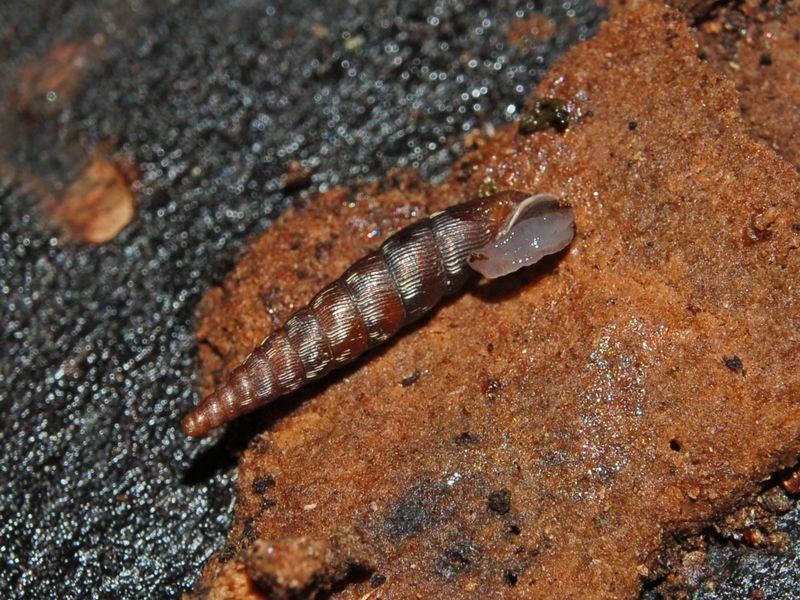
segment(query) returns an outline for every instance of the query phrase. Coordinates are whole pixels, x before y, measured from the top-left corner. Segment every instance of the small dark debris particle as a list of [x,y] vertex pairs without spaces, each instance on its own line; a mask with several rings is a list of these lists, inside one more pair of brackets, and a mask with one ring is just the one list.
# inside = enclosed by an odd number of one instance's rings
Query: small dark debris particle
[[490,493],[487,500],[488,509],[500,515],[505,515],[511,510],[511,495],[509,490],[504,488],[498,491]]
[[380,574],[376,574],[371,577],[370,584],[372,588],[377,588],[381,586],[386,581],[386,577]]
[[511,524],[508,528],[509,532],[514,535],[518,535],[522,532],[519,526],[515,524]]
[[[491,353],[494,349],[494,347],[493,343],[488,343],[487,346],[487,351]],[[798,227],[800,227],[799,225]]]
[[242,536],[248,545],[253,543],[257,537],[257,533],[253,523],[253,519],[248,519],[244,524],[242,531]]
[[478,439],[468,432],[463,432],[455,437],[454,441],[457,445],[466,447],[474,443]]
[[272,508],[277,505],[277,501],[272,498],[263,498],[261,502],[260,507],[262,511],[266,511]]
[[231,544],[227,544],[217,555],[220,561],[226,562],[233,558],[236,554],[236,549]]
[[435,572],[446,579],[451,579],[467,569],[473,564],[480,559],[480,554],[477,549],[470,544],[466,543],[453,546],[435,560],[434,565]]
[[796,232],[800,232],[800,223],[795,223],[792,227],[792,229]]
[[254,479],[252,483],[252,489],[255,494],[263,495],[268,489],[275,486],[275,480],[273,474],[268,474],[264,476]]
[[464,182],[468,180],[470,176],[470,173],[472,169],[472,164],[466,161],[462,161],[459,166],[458,177],[459,181]]
[[636,121],[630,121],[628,124],[628,128],[631,132],[632,131],[636,130],[638,125]]
[[709,56],[708,54],[705,50],[701,50],[697,55],[699,60],[704,61],[708,60]]
[[315,259],[318,261],[322,261],[323,257],[331,250],[333,246],[332,242],[329,241],[325,242],[319,242],[315,243],[315,250],[314,248]]
[[421,376],[421,372],[417,370],[409,376],[402,379],[401,384],[404,388],[414,384]]
[[252,447],[253,452],[258,455],[264,455],[269,451],[270,445],[268,441],[262,438],[258,438]]
[[515,586],[517,584],[518,578],[516,574],[512,570],[508,570],[504,572],[504,578],[506,583],[511,586]]
[[680,442],[676,439],[672,439],[669,443],[670,449],[673,451],[677,452],[681,451],[682,446]]
[[772,58],[771,53],[767,52],[763,52],[765,53],[762,53],[759,60],[759,64],[762,66],[768,66],[772,65]]
[[536,101],[532,111],[523,115],[520,120],[519,131],[524,134],[529,134],[545,130],[550,127],[559,132],[564,132],[568,128],[569,122],[569,112],[564,101],[553,98],[544,98]]
[[737,372],[741,372],[743,369],[743,362],[739,357],[734,355],[735,356],[729,357],[723,356],[723,360],[726,367],[732,371]]
[[456,568],[456,570],[461,570],[469,566],[472,561],[472,558],[474,554],[474,549],[468,546],[455,546],[448,554],[448,558],[452,566]]

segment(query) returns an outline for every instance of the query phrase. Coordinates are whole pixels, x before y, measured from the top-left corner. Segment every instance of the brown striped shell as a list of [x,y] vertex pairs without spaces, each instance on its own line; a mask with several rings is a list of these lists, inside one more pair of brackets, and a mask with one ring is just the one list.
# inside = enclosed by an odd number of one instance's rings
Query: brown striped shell
[[556,198],[548,194],[532,196],[519,192],[502,192],[493,196],[457,205],[408,226],[387,239],[379,248],[356,262],[338,279],[319,292],[308,305],[298,311],[280,328],[266,338],[225,381],[183,420],[186,435],[201,436],[229,421],[321,377],[356,358],[428,312],[444,297],[461,289],[477,270],[492,277],[516,270],[566,246],[574,235],[571,208],[559,206]]

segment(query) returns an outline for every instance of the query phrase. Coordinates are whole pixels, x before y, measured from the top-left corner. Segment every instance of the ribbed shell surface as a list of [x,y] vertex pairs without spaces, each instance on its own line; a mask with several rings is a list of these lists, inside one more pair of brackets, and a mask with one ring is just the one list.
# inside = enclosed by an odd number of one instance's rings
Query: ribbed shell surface
[[[394,335],[399,329],[423,316],[445,296],[459,290],[473,274],[467,262],[474,251],[488,243],[498,226],[492,219],[493,200],[482,200],[456,206],[413,224],[387,239],[378,250],[357,261],[338,279],[318,293],[307,306],[299,310],[283,326],[268,337],[223,384],[184,420],[184,430],[191,435],[202,435],[224,423],[326,374]],[[495,202],[509,202],[508,195]]]

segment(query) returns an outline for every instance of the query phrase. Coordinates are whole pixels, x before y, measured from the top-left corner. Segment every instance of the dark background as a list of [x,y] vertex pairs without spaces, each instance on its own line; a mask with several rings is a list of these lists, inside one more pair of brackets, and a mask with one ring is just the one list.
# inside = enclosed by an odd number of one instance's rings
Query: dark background
[[[394,167],[415,167],[428,179],[441,178],[462,150],[466,134],[479,126],[511,121],[540,77],[567,47],[593,35],[606,13],[591,2],[333,0],[324,2],[204,1],[7,1],[0,3],[0,320],[0,597],[174,597],[192,585],[205,559],[222,545],[232,517],[236,458],[242,447],[235,439],[191,441],[179,431],[180,416],[197,401],[194,309],[204,292],[221,281],[248,242],[289,204],[307,200],[309,191],[378,180]],[[98,151],[135,166],[138,215],[111,243],[95,247],[70,241],[48,219],[47,198],[58,195]],[[796,543],[781,557],[725,545],[714,549],[715,587],[706,597],[737,597],[752,587],[791,594],[799,547]],[[36,65],[51,64],[54,50],[72,44],[85,45],[86,58],[71,76],[75,88],[53,101],[20,93],[20,82]],[[508,24],[538,11],[555,24],[555,35],[544,41],[509,44]],[[280,181],[290,159],[300,159],[315,170],[308,191],[284,192]],[[800,539],[797,507],[780,525]]]

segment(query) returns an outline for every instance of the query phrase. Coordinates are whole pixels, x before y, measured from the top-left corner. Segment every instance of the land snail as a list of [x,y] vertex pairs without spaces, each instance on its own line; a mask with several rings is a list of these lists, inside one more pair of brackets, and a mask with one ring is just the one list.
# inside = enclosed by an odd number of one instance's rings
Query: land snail
[[386,239],[379,248],[356,262],[339,278],[316,294],[309,304],[295,313],[283,326],[271,334],[230,374],[226,380],[183,420],[183,429],[188,436],[202,436],[222,425],[341,367],[387,339],[428,312],[443,298],[458,291],[478,273],[489,279],[504,276],[565,248],[573,240],[574,228],[572,209],[559,203],[558,198],[550,193],[529,194],[517,191],[502,191],[491,196],[456,205],[412,224]]

